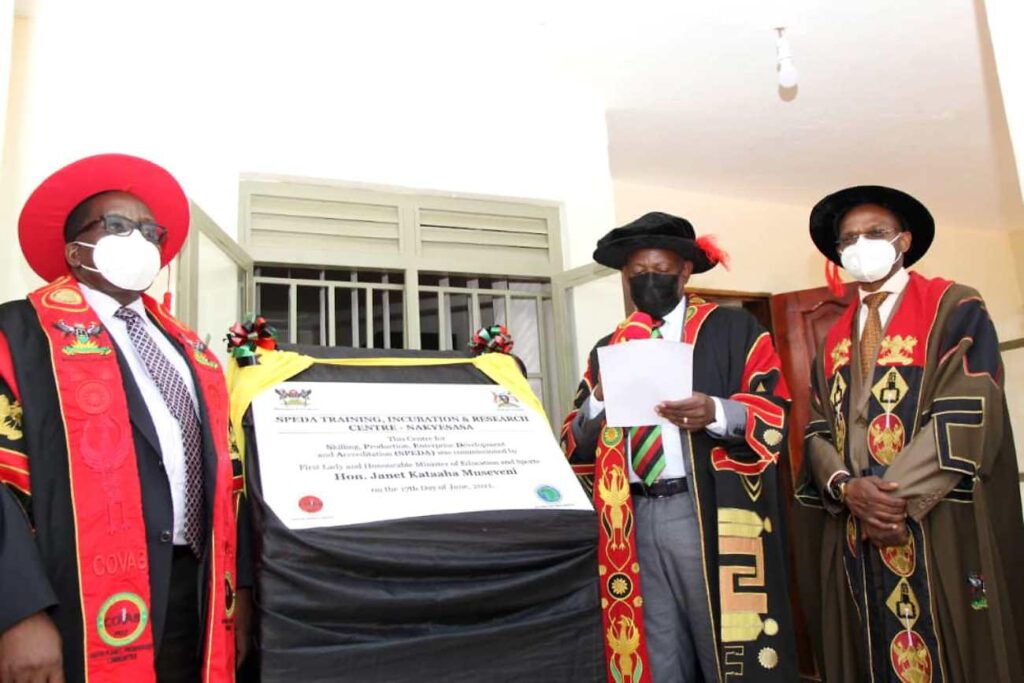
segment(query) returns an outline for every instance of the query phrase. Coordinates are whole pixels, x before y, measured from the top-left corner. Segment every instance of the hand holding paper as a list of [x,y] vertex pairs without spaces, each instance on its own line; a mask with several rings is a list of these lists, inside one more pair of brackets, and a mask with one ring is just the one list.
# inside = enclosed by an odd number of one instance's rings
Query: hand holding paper
[[665,401],[656,406],[656,413],[682,429],[692,431],[700,430],[715,422],[716,418],[715,401],[706,394],[695,392],[688,398],[675,401]]
[[692,392],[693,345],[660,339],[632,341],[598,349],[607,426],[623,427],[671,424],[670,420],[657,414],[656,407],[664,401],[676,401],[690,397]]

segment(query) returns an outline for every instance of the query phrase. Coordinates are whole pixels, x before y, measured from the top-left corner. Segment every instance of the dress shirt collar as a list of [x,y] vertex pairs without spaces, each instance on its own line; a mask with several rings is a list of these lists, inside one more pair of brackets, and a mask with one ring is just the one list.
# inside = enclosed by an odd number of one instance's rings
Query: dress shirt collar
[[687,306],[687,296],[684,294],[680,301],[674,309],[664,316],[664,325],[676,327],[681,327],[682,323],[684,319]]
[[[123,306],[118,301],[109,295],[98,290],[94,289],[79,281],[79,286],[83,295],[90,306],[100,317],[106,320],[114,318],[114,314]],[[126,306],[144,318],[145,320],[146,312],[141,296]]]
[[[888,278],[876,292],[889,292],[894,298],[901,293],[909,281],[909,275],[905,268],[901,268]],[[872,293],[859,288],[859,299],[863,305],[864,298]]]

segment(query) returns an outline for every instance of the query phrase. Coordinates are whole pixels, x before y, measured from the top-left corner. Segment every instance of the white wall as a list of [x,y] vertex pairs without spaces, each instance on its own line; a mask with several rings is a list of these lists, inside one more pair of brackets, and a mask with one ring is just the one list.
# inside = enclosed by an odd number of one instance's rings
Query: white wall
[[[88,3],[39,0],[32,17],[17,20],[3,185],[0,196],[0,266],[0,300],[19,297],[39,284],[17,250],[16,219],[23,201],[40,180],[61,165],[88,154],[117,150],[150,158],[172,170],[191,197],[229,234],[236,234],[239,176],[266,174],[559,201],[563,207],[563,247],[566,268],[588,262],[595,240],[615,223],[603,105],[560,80],[545,61],[538,28],[492,11],[483,15],[473,2],[445,15],[462,23],[441,23],[429,3],[290,3],[98,0]],[[618,319],[602,320],[600,312],[621,310],[621,297],[609,308],[603,294],[592,301],[582,294],[575,310],[584,355],[594,335]]]
[[6,119],[7,96],[11,68],[12,44],[15,11],[14,6],[14,0],[0,0],[0,165],[2,165],[3,155],[3,146],[2,142],[4,126]]
[[1008,127],[1015,153],[1018,180],[1020,184],[1020,194],[1024,197],[1024,43],[1020,39],[1024,26],[1024,4],[1017,0],[985,0],[988,28],[991,35],[992,48],[998,74],[999,84]]
[[0,301],[24,295],[29,271],[18,246],[16,226],[18,211],[31,188],[25,190],[22,170],[19,166],[21,140],[18,104],[26,86],[25,71],[21,67],[25,60],[29,35],[23,30],[26,24],[24,19],[17,19],[12,22],[11,39],[4,52],[10,55],[10,61],[0,75],[6,86],[2,95],[5,106],[3,124],[0,130],[3,134],[2,156],[0,160],[0,245]]
[[114,150],[142,155],[166,166],[180,179],[189,194],[229,234],[236,232],[239,174],[272,174],[554,200],[564,203],[567,266],[586,262],[595,239],[614,223],[603,106],[557,80],[533,48],[533,28],[480,19],[469,2],[460,15],[464,24],[439,23],[427,3],[403,4],[400,13],[389,3],[286,3],[98,1],[86,3],[39,0],[33,18],[18,20],[15,29],[16,55],[6,133],[9,156],[0,197],[0,238],[3,242],[0,300],[20,296],[38,282],[21,264],[14,237],[17,214],[24,199],[40,179],[64,163],[88,154]]

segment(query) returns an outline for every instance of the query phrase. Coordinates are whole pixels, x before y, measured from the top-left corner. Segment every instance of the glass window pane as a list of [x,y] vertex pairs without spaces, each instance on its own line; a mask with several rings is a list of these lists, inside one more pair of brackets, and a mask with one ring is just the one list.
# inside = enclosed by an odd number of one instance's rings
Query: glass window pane
[[452,294],[445,297],[448,304],[448,330],[451,340],[449,348],[453,350],[466,350],[470,342],[472,333],[472,324],[470,310],[470,296],[466,294]]
[[295,279],[317,280],[322,279],[322,271],[318,269],[302,268],[290,268],[288,277]]
[[290,338],[288,307],[288,286],[273,284],[256,284],[256,311],[265,318],[269,324],[277,329],[279,340],[284,343],[289,342]]
[[419,282],[420,286],[438,286],[443,275],[431,273],[419,273]]
[[[370,282],[374,283],[386,281],[391,284],[402,284],[404,281],[404,275],[403,271],[382,270],[360,270],[356,271],[348,269],[328,269],[323,271],[324,279],[335,281],[343,281]],[[351,277],[355,274],[355,280]]]
[[420,273],[419,282],[421,286],[441,286],[457,288],[466,288],[469,284],[469,280],[474,279],[473,277],[460,274],[444,273]]
[[361,270],[357,272],[357,282],[380,283],[386,281],[392,284],[400,284],[404,282],[404,273],[397,271]]
[[477,278],[477,287],[483,289],[494,289],[501,288],[505,281],[497,279],[492,276],[481,276]]
[[326,289],[319,287],[307,287],[299,286],[297,293],[297,343],[301,344],[318,345],[326,345]]
[[373,290],[373,309],[374,319],[372,348],[404,349],[404,315],[403,292],[399,291],[379,290]]
[[352,271],[340,269],[329,269],[324,271],[324,278],[328,280],[337,281],[351,281]]
[[480,326],[487,327],[494,325],[507,325],[506,303],[504,296],[494,296],[481,295],[478,297],[480,306]]
[[353,318],[361,314],[362,308],[362,302],[359,298],[361,291],[357,289],[351,289],[335,288],[335,345],[345,347],[359,346],[359,344],[354,344],[353,331],[358,331],[361,327],[361,321]]
[[438,294],[433,292],[419,292],[420,318],[420,336],[421,348],[425,350],[440,350],[438,303]]
[[253,273],[257,276],[274,277],[288,277],[289,271],[288,267],[260,266],[256,266]]
[[514,349],[517,356],[525,363],[530,374],[539,373],[541,369],[540,358],[540,348],[536,301],[532,299],[519,299],[513,298],[511,303],[510,322],[507,326],[514,341]]
[[463,288],[473,286],[469,281],[471,278],[461,275],[450,274],[448,277],[449,286]]

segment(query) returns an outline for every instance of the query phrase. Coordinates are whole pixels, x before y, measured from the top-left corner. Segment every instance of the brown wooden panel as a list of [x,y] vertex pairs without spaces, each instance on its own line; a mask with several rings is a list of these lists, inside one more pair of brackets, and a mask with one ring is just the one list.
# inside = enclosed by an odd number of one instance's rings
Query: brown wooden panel
[[835,298],[826,287],[791,292],[775,295],[771,298],[772,316],[776,344],[793,399],[789,422],[790,428],[789,445],[790,473],[794,481],[801,466],[803,451],[803,431],[807,424],[810,395],[810,369],[817,349],[831,326],[840,316],[856,295],[856,288],[848,285],[842,298]]
[[[779,294],[770,298],[775,342],[792,397],[789,419],[789,445],[787,462],[780,463],[780,483],[784,500],[791,502],[786,508],[787,527],[794,531],[792,507],[794,485],[803,459],[803,435],[809,416],[811,366],[818,347],[830,328],[856,296],[856,287],[848,285],[842,298],[837,298],[825,287]],[[795,570],[789,576],[801,680],[822,680],[815,661],[804,613],[799,601]],[[790,566],[795,568],[797,559],[793,547],[793,532],[790,536]]]

